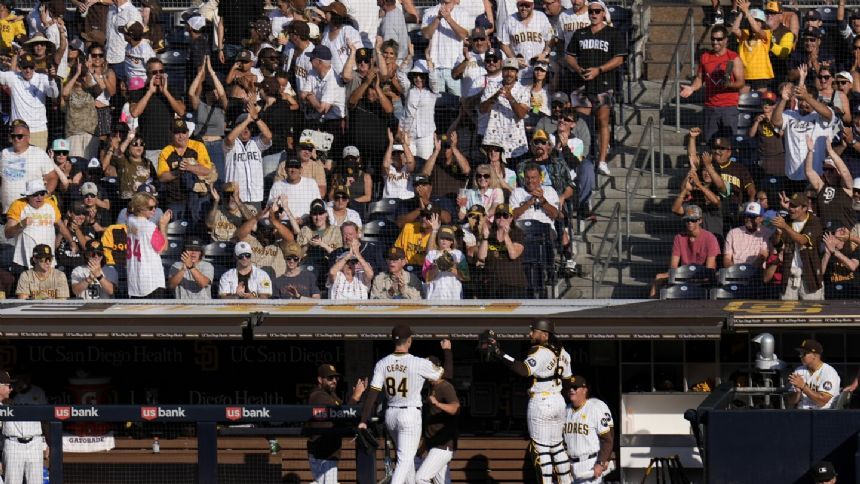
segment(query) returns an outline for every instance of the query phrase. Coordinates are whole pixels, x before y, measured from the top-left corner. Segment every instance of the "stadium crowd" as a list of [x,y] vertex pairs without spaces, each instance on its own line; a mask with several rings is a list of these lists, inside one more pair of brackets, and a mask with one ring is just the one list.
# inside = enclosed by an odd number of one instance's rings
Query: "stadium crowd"
[[[767,1],[757,9],[746,0],[736,0],[729,9],[716,3],[715,24],[709,29],[710,48],[701,54],[693,82],[681,90],[680,96],[703,103],[704,125],[690,129],[688,147],[690,170],[671,210],[683,219],[684,228],[675,236],[669,268],[682,281],[690,275],[690,265],[708,270],[720,269],[719,276],[704,282],[722,284],[722,298],[740,294],[749,297],[812,300],[860,297],[860,226],[856,223],[860,206],[860,10],[848,11],[843,0],[834,8],[788,9],[777,1]],[[655,298],[670,274],[658,274],[651,295]],[[679,296],[671,279],[661,295],[670,298]]]
[[445,0],[421,11],[409,0],[323,0],[310,7],[304,0],[210,0],[182,14],[179,29],[154,0],[72,0],[73,13],[62,0],[42,0],[30,12],[16,12],[13,0],[0,0],[0,139],[9,139],[0,156],[0,203],[6,216],[0,285],[8,298],[223,298],[438,299],[531,297],[557,273],[576,268],[570,225],[588,216],[597,175],[609,176],[610,114],[628,45],[601,0],[545,0],[537,10],[534,1]]

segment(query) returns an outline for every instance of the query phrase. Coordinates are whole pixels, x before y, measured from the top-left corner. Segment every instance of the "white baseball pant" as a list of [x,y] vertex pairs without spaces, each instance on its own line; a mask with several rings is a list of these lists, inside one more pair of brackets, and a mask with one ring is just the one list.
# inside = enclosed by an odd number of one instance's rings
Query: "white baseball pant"
[[599,484],[603,482],[603,476],[595,478],[593,476],[593,468],[597,461],[597,456],[591,458],[587,458],[587,455],[584,455],[579,462],[571,462],[574,478],[574,484]]
[[19,442],[13,438],[5,438],[3,450],[3,463],[5,470],[5,479],[7,484],[41,484],[43,480],[43,461],[44,439],[40,436],[25,444]]
[[531,397],[527,409],[528,428],[530,437],[532,441],[532,449],[535,455],[535,464],[540,474],[543,484],[553,484],[553,467],[555,470],[559,484],[571,484],[572,480],[569,458],[563,444],[563,430],[566,407],[564,399],[559,392],[550,394],[536,394]]
[[446,484],[447,467],[453,456],[453,451],[447,448],[441,448],[435,447],[430,449],[420,466],[416,474],[416,484]]
[[386,426],[396,448],[397,463],[391,478],[390,484],[403,484],[415,482],[415,472],[414,461],[419,445],[422,428],[422,419],[421,410],[416,407],[408,407],[404,408],[388,407],[385,416]]
[[337,476],[338,470],[337,468],[338,460],[324,460],[309,456],[309,462],[313,480],[312,484],[338,484]]

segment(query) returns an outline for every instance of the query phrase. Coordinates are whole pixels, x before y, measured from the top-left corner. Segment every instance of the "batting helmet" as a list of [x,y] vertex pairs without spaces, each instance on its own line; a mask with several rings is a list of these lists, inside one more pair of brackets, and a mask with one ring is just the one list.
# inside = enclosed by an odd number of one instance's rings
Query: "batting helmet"
[[554,325],[551,321],[544,319],[540,319],[531,324],[530,328],[543,331],[553,334],[555,333],[555,329]]

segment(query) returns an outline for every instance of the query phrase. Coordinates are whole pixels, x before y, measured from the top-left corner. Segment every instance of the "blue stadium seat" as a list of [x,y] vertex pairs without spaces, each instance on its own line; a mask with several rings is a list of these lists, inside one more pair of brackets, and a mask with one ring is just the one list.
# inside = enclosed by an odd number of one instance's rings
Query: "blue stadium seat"
[[751,92],[739,95],[738,107],[740,111],[747,111],[751,110],[761,112],[762,101],[760,93],[757,91],[751,91]]
[[857,299],[860,295],[860,288],[855,284],[835,283],[825,282],[825,300],[836,300]]
[[715,274],[715,270],[699,265],[685,265],[677,268],[669,270],[669,278],[668,283],[671,285],[701,285],[705,286],[713,284]]
[[367,218],[371,221],[379,219],[394,219],[394,215],[400,200],[398,199],[384,199],[367,204]]
[[211,263],[226,266],[232,266],[233,256],[234,258],[233,250],[234,244],[230,242],[216,241],[217,242],[212,242],[203,247],[203,258]]
[[389,219],[377,219],[363,225],[362,230],[362,239],[366,241],[381,243],[386,248],[394,243],[398,236],[400,231],[395,222]]
[[742,294],[746,292],[745,286],[730,284],[732,285],[727,285],[710,289],[709,294],[709,298],[712,300],[741,299],[746,297]]
[[667,300],[690,299],[708,299],[708,291],[705,287],[694,285],[685,285],[676,285],[661,289],[660,295],[660,299]]
[[189,223],[189,222],[185,220],[177,220],[168,224],[167,231],[167,235],[186,235]]
[[178,236],[172,236],[168,235],[167,242],[168,246],[166,250],[161,254],[162,264],[166,266],[170,266],[176,261],[178,261],[182,253],[183,245],[182,237]]
[[[823,6],[818,8],[817,10],[821,16],[823,23],[825,27],[832,27],[836,26],[837,22],[837,9],[835,5],[833,6]],[[849,16],[846,14],[846,18]]]

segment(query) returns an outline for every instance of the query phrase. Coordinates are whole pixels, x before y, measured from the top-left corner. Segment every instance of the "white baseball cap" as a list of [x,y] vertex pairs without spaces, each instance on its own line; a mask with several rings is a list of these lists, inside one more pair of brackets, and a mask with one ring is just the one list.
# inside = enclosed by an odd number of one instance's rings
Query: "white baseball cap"
[[96,184],[92,182],[85,182],[81,187],[80,191],[82,196],[89,195],[98,195],[98,188]]
[[854,178],[853,183],[853,189],[860,190],[860,177],[856,178]]
[[747,216],[761,216],[762,212],[762,206],[757,202],[750,202],[745,205],[743,214]]
[[187,23],[189,27],[190,27],[195,31],[200,31],[206,24],[206,19],[201,16],[195,16],[188,19]]
[[392,147],[392,152],[401,152],[405,151],[403,145],[401,144],[394,144]]
[[234,254],[237,256],[244,254],[251,254],[253,253],[250,243],[243,241],[239,241],[235,246],[234,250]]
[[67,152],[70,151],[70,142],[66,139],[58,138],[53,141],[52,146],[52,151],[63,151]]
[[348,156],[360,157],[360,153],[358,148],[354,146],[350,145],[352,146],[346,146],[343,150],[342,154],[342,158],[346,158]]
[[25,192],[20,195],[25,197],[30,196],[38,192],[47,191],[46,185],[42,179],[28,181],[25,186]]

